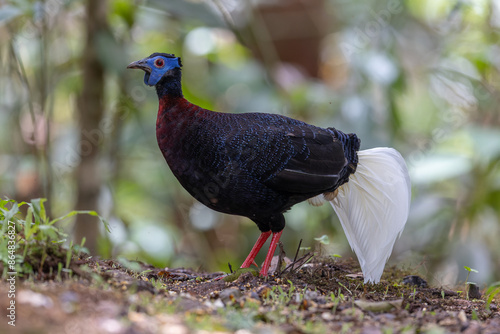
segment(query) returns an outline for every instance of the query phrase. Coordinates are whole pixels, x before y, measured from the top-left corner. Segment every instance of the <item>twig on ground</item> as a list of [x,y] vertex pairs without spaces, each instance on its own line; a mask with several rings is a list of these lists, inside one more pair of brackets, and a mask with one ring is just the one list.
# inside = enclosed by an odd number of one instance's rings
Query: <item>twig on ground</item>
[[294,265],[295,261],[296,262],[298,254],[300,250],[300,249],[303,239],[300,239],[296,252],[294,259],[291,265],[290,272],[293,273]]
[[[291,273],[293,273],[291,269],[292,268],[294,268],[296,272],[297,271],[305,264],[309,262],[314,256],[314,253],[309,252],[297,260],[293,262],[288,266],[284,269],[282,273],[284,273],[288,270],[290,270]],[[297,264],[298,264],[298,266],[294,266]]]
[[282,265],[285,257],[286,257],[286,254],[284,250],[284,247],[281,241],[280,240],[278,244],[279,246],[279,250],[278,261],[276,270],[278,278],[279,277],[280,277],[283,272],[281,270]]

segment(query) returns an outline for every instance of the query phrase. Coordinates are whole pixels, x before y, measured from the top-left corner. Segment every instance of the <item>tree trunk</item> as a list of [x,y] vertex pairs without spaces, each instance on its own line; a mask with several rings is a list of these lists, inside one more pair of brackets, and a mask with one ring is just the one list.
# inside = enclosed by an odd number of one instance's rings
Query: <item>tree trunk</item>
[[[102,182],[98,165],[100,148],[104,135],[99,126],[104,114],[104,80],[105,68],[99,59],[96,41],[99,35],[107,29],[106,12],[107,0],[88,0],[86,8],[86,30],[87,34],[86,43],[83,53],[83,62],[82,66],[83,84],[82,90],[78,100],[79,128],[80,135],[79,146],[81,160],[76,171],[77,185],[77,192],[76,210],[95,210]],[[78,215],[75,225],[75,243],[80,243],[85,236],[86,240],[85,245],[91,253],[96,253],[97,240],[99,233],[98,218],[87,215]]]

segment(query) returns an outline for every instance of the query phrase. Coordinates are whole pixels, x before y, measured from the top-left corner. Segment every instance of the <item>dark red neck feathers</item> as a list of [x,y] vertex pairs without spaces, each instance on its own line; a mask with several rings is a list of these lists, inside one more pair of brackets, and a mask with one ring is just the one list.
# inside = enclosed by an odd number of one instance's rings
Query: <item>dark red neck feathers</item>
[[165,94],[159,100],[159,106],[156,125],[156,133],[159,146],[165,156],[173,152],[172,151],[183,150],[178,145],[184,145],[185,138],[196,129],[198,124],[202,123],[205,118],[209,118],[213,112],[207,110],[199,107],[191,103],[181,96],[173,96],[170,94]]
[[156,128],[157,126],[157,134],[161,131],[167,131],[166,127],[171,127],[176,125],[172,123],[182,123],[184,119],[189,118],[189,111],[192,104],[183,97],[181,96],[171,96],[170,93],[162,96],[159,100],[159,104]]

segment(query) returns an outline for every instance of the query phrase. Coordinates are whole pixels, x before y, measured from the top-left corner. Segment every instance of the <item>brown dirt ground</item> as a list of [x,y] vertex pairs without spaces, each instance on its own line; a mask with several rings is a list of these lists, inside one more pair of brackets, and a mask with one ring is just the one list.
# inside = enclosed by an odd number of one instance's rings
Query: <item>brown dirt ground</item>
[[[359,274],[359,266],[352,260],[314,257],[298,270],[289,267],[285,272],[266,278],[256,277],[250,272],[244,272],[229,279],[217,279],[222,273],[207,273],[186,269],[161,269],[140,263],[142,273],[132,271],[117,261],[89,257],[72,260],[73,275],[58,280],[54,274],[41,272],[24,281],[18,278],[16,289],[16,327],[8,326],[5,314],[9,301],[7,297],[8,284],[3,279],[0,285],[0,306],[2,313],[0,333],[125,333],[239,333],[469,333],[500,333],[499,297],[487,306],[486,298],[468,299],[461,293],[436,287],[419,287],[402,284],[403,277],[411,273],[393,267],[387,268],[381,281],[378,285],[363,284]],[[301,267],[298,260],[294,267]]]

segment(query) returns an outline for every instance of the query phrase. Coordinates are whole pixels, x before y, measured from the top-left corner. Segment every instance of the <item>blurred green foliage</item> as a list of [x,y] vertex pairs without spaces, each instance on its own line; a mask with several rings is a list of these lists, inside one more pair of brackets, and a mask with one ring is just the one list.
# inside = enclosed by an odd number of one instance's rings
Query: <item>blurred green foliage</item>
[[[292,12],[298,0],[273,7],[265,2],[170,0],[133,1],[111,0],[107,4],[109,30],[94,41],[99,46],[99,58],[106,68],[106,115],[100,127],[83,139],[77,136],[76,97],[82,86],[82,49],[85,39],[85,2],[74,0],[15,0],[0,2],[0,194],[20,201],[49,196],[48,211],[55,217],[72,210],[76,195],[74,172],[85,153],[78,150],[80,140],[100,141],[100,170],[104,181],[96,210],[110,222],[111,233],[104,233],[99,247],[103,256],[124,256],[164,266],[200,266],[208,270],[227,270],[227,261],[236,266],[243,260],[259,232],[250,220],[215,213],[197,203],[177,184],[156,146],[155,127],[157,100],[154,89],[144,86],[141,73],[124,69],[128,63],[156,52],[167,52],[182,56],[184,93],[190,101],[209,109],[234,112],[257,111],[286,114],[322,126],[334,126],[344,131],[356,132],[362,140],[362,148],[391,145],[403,153],[411,172],[413,187],[412,209],[407,227],[395,248],[393,259],[421,269],[424,274],[444,285],[464,280],[463,265],[479,268],[478,282],[497,281],[500,274],[500,107],[500,3],[492,0],[449,1],[439,0],[372,0],[368,1],[312,0],[307,10]],[[286,214],[288,226],[283,236],[286,252],[292,257],[301,237],[305,246],[314,246],[316,237],[330,235],[327,252],[349,254],[348,246],[334,213],[327,205],[316,209],[302,202]],[[306,15],[318,30],[307,31],[301,17]],[[306,72],[310,66],[318,72]]]

